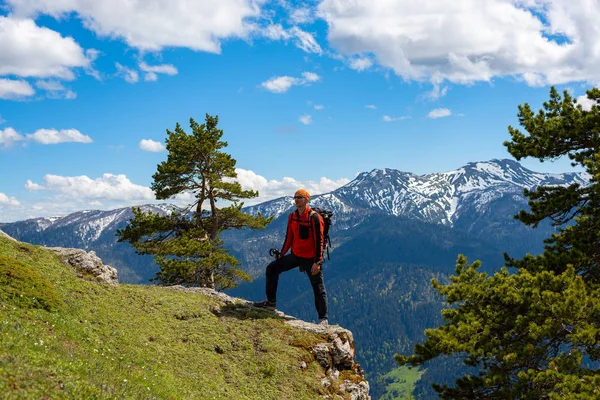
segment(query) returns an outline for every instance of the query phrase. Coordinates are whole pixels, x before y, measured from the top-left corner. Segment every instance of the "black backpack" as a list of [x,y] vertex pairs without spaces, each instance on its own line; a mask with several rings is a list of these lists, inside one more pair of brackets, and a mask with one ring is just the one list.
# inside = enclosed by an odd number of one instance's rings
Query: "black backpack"
[[310,209],[320,215],[322,219],[324,224],[323,235],[323,250],[327,250],[327,259],[330,260],[329,254],[329,250],[331,243],[329,233],[329,229],[332,222],[331,219],[334,212],[316,207]]

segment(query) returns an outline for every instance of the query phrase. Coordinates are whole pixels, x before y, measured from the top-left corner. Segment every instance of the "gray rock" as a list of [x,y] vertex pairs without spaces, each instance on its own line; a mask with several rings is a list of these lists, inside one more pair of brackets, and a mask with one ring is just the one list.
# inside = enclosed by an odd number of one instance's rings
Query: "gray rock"
[[333,346],[329,343],[319,343],[313,348],[313,352],[316,360],[323,368],[325,370],[329,369],[332,365],[331,364],[331,354],[333,350],[332,348]]
[[346,380],[340,387],[341,391],[349,394],[351,400],[370,400],[371,398],[368,393],[370,388],[368,382],[364,381],[358,383],[354,383],[350,381]]
[[62,262],[73,267],[79,271],[91,274],[99,280],[111,284],[118,284],[118,277],[117,270],[110,266],[103,264],[101,259],[96,255],[94,251],[87,252],[81,249],[53,247],[54,248],[47,248],[52,251],[61,258]]

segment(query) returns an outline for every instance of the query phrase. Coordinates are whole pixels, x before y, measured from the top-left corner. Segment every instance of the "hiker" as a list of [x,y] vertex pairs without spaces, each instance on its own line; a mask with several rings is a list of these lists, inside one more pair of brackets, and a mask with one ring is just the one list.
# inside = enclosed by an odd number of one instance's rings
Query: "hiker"
[[[315,305],[319,318],[319,324],[328,326],[327,305],[327,296],[324,284],[322,271],[324,239],[323,232],[323,221],[320,215],[307,206],[310,199],[310,193],[303,189],[298,189],[294,196],[295,205],[297,209],[288,215],[288,220],[285,239],[280,254],[274,253],[275,260],[266,267],[266,293],[267,299],[253,304],[258,307],[276,309],[276,296],[279,274],[297,267],[308,275],[314,292]],[[291,254],[286,254],[291,248]]]

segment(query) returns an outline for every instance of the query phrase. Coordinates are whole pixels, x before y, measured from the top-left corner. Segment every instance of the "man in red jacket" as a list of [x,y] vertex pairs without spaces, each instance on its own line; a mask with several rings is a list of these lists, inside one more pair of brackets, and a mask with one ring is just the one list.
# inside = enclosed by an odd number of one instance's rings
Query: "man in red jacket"
[[[253,304],[258,307],[276,309],[276,297],[279,275],[283,272],[299,267],[301,271],[306,272],[310,280],[314,292],[315,306],[319,316],[320,324],[328,325],[327,306],[327,296],[322,274],[323,252],[323,230],[324,226],[322,217],[308,206],[310,195],[307,190],[301,189],[294,194],[295,205],[297,209],[288,215],[288,220],[285,240],[280,255],[275,255],[275,260],[268,265],[266,271],[266,292],[267,300]],[[286,254],[291,248],[291,254]]]

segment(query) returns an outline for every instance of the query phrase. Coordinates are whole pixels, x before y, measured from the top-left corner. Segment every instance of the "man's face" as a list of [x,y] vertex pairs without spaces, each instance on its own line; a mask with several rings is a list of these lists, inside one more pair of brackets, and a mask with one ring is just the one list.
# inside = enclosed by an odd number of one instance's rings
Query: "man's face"
[[303,208],[307,205],[308,201],[307,199],[302,196],[296,195],[294,198],[295,204],[297,208]]

